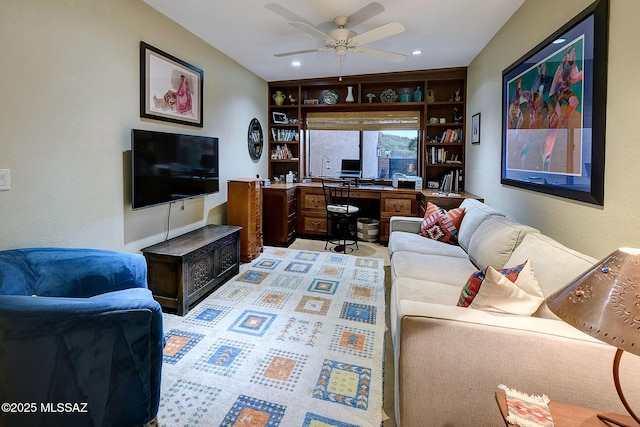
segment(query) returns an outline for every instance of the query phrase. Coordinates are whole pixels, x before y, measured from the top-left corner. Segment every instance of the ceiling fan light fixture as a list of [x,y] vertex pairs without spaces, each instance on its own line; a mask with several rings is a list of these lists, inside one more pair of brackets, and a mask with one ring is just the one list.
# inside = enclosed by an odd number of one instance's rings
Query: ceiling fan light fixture
[[337,56],[342,56],[346,55],[348,49],[347,46],[341,45],[335,47],[335,51]]

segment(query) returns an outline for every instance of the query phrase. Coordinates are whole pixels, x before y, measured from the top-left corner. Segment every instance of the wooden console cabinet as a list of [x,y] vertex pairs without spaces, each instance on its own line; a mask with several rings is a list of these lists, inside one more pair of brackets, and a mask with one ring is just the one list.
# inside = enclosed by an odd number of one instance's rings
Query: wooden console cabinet
[[175,312],[181,316],[185,315],[195,303],[239,272],[239,264],[240,248],[239,239],[241,227],[222,225],[210,225],[143,249],[142,252],[146,259],[148,272],[148,285],[155,298],[163,308]]
[[297,199],[296,194],[296,187],[291,184],[273,184],[272,186],[263,188],[263,207],[265,215],[263,239],[266,245],[279,246],[286,246],[292,243],[296,235],[296,203]]
[[263,250],[262,190],[261,179],[247,178],[245,179],[237,179],[228,181],[227,224],[232,225],[241,226],[242,230],[240,234],[240,259],[244,262],[249,262],[258,257]]

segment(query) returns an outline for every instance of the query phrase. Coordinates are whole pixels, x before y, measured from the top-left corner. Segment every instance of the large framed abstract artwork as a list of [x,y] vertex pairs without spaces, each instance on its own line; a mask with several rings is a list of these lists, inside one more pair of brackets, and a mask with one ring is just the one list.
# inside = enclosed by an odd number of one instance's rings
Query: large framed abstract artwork
[[203,71],[198,68],[160,50],[144,42],[140,42],[140,113],[141,117],[194,126],[203,127]]
[[608,31],[609,0],[598,0],[588,8],[513,64],[503,71],[503,99],[501,184],[508,185],[599,205],[604,205],[604,170]]

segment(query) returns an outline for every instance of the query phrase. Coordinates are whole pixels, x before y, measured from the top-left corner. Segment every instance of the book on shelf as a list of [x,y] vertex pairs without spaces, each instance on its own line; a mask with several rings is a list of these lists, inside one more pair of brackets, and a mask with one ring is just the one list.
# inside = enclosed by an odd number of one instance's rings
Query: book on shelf
[[447,194],[450,193],[457,193],[462,190],[462,169],[456,169],[444,175],[441,181],[440,191]]
[[278,145],[272,150],[272,154],[271,159],[274,160],[297,160],[297,157],[294,158],[292,153],[287,144],[283,144],[282,146]]
[[446,143],[461,143],[462,141],[462,135],[463,133],[461,128],[456,128],[454,129],[448,129],[444,131],[441,137],[439,142]]
[[462,164],[462,161],[459,160],[459,154],[450,154],[449,151],[442,147],[432,146],[428,148],[427,155],[427,164]]
[[273,141],[298,141],[298,131],[294,129],[271,128],[272,136]]

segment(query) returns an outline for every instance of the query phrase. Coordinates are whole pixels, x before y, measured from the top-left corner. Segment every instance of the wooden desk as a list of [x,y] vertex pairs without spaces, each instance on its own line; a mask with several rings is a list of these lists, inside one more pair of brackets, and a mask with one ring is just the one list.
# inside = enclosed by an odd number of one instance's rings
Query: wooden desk
[[[470,193],[460,192],[455,195],[449,196],[434,194],[434,190],[401,189],[383,185],[372,185],[364,183],[356,187],[352,187],[351,196],[355,204],[360,206],[362,218],[369,215],[380,220],[380,231],[379,238],[383,243],[389,240],[389,223],[391,216],[424,216],[427,200],[446,209],[456,208],[466,198],[473,198],[483,201],[483,199]],[[295,190],[297,194],[296,201],[296,216],[297,225],[295,232],[302,235],[325,236],[327,229],[325,203],[321,182],[276,184],[264,188],[274,193]],[[292,214],[282,203],[282,209],[269,208],[269,212],[264,212],[263,217],[266,221],[285,224],[290,221]],[[289,233],[286,240],[279,238],[269,244],[286,244],[292,240]],[[358,205],[357,199],[363,201]],[[263,207],[267,209],[266,202]],[[283,235],[285,233],[274,233]]]
[[[555,427],[587,427],[591,426],[598,427],[603,427],[609,425],[598,419],[597,414],[604,412],[595,409],[560,403],[551,401],[548,406],[550,410],[553,421]],[[497,402],[502,416],[505,421],[505,425],[509,427],[518,427],[515,425],[511,424],[506,421],[508,414],[505,391],[496,391],[495,396]],[[613,415],[618,419],[625,422],[629,425],[637,425],[629,416],[610,414],[607,415]]]

